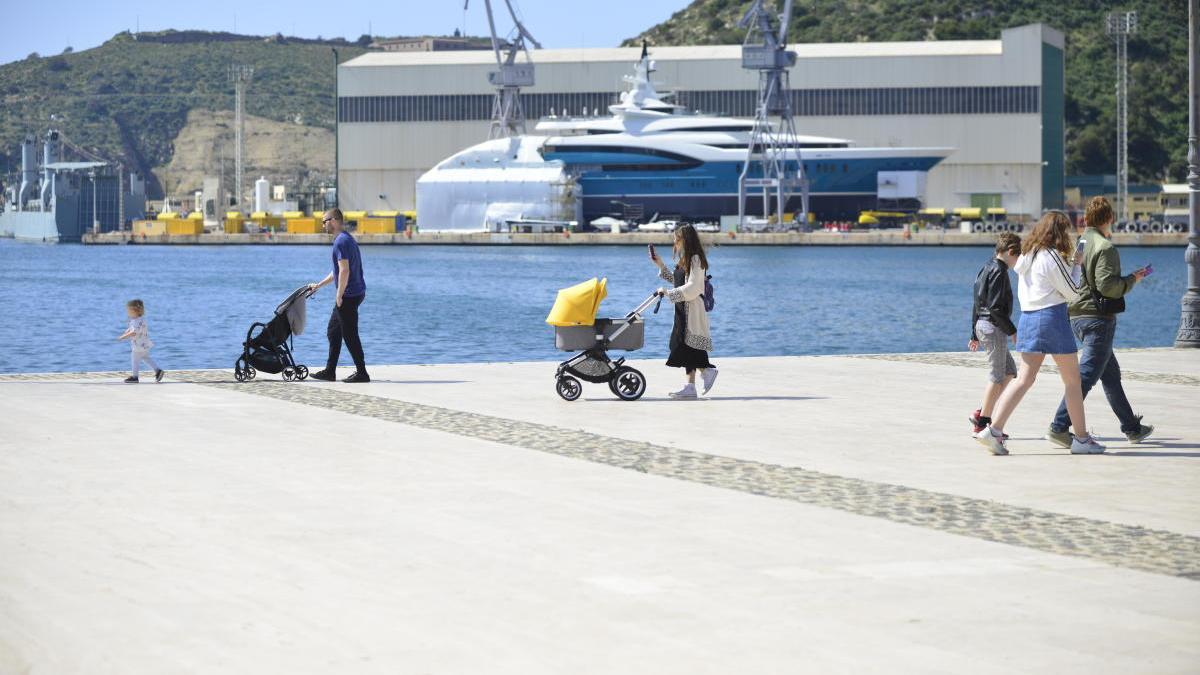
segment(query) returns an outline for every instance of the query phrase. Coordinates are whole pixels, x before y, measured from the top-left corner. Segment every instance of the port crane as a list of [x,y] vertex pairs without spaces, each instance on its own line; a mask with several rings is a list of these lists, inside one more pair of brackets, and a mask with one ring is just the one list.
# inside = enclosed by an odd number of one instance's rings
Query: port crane
[[[787,35],[794,0],[785,0],[783,12],[776,16],[764,6],[763,0],[755,0],[737,25],[748,32],[742,50],[742,68],[759,72],[757,109],[746,158],[739,179],[739,226],[745,226],[746,201],[752,191],[761,191],[764,219],[771,216],[771,197],[775,197],[777,225],[782,226],[786,207],[791,194],[800,191],[801,206],[798,218],[802,227],[808,223],[808,183],[801,160],[798,136],[796,132],[788,71],[796,62],[796,53],[787,49]],[[773,114],[779,117],[778,126],[773,128],[769,120]],[[751,176],[751,167],[760,167],[759,175]]]
[[[534,85],[534,67],[526,41],[538,49],[543,48],[518,18],[510,0],[503,1],[515,26],[507,39],[502,40],[497,33],[491,0],[483,0],[485,7],[490,31],[491,43],[498,69],[488,73],[489,83],[496,88],[489,134],[490,139],[510,137],[525,134],[525,116],[520,97],[520,88]],[[523,52],[525,56],[524,62],[518,62],[517,58]],[[470,0],[464,0],[464,12],[469,5]]]

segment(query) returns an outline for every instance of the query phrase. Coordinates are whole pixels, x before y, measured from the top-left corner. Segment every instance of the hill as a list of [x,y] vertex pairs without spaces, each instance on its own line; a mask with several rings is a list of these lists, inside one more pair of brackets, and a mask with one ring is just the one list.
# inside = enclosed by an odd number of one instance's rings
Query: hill
[[[19,143],[26,133],[44,131],[52,122],[79,145],[134,167],[147,177],[152,198],[161,196],[160,168],[172,163],[175,140],[188,122],[189,112],[232,111],[234,96],[227,69],[233,64],[252,65],[256,70],[245,101],[247,114],[281,123],[332,130],[334,125],[334,63],[331,48],[338,48],[342,61],[363,53],[369,38],[360,38],[357,42],[252,36],[194,31],[166,31],[159,33],[121,33],[94,49],[46,57],[36,55],[0,66],[0,167],[19,168]],[[288,153],[280,153],[277,159],[259,152],[257,171],[295,176],[295,168],[281,165]],[[328,160],[316,162],[314,166],[332,166],[333,147],[327,148]],[[217,172],[217,166],[197,168]]]
[[[1184,0],[1128,0],[1119,4],[1093,0],[1065,2],[1054,0],[796,0],[788,39],[793,42],[911,41],[949,39],[997,39],[1003,28],[1042,21],[1066,33],[1066,78],[1067,172],[1074,174],[1113,174],[1116,151],[1115,112],[1115,48],[1104,32],[1105,14],[1113,10],[1136,10],[1139,14],[1139,32],[1129,41],[1131,83],[1129,152],[1131,180],[1181,182],[1186,174],[1187,101],[1187,9]],[[748,4],[745,0],[696,0],[664,22],[624,42],[635,47],[645,38],[652,44],[672,45],[742,43],[745,34],[735,26]]]

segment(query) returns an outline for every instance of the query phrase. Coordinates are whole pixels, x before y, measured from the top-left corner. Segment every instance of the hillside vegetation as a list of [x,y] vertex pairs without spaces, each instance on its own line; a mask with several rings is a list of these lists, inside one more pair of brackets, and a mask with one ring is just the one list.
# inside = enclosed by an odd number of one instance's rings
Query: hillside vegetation
[[[967,39],[997,39],[1003,28],[1042,21],[1066,33],[1066,78],[1067,172],[1074,174],[1114,174],[1116,147],[1115,116],[1115,47],[1104,31],[1107,12],[1135,10],[1139,13],[1139,31],[1130,41],[1131,80],[1129,153],[1131,178],[1138,181],[1183,180],[1186,172],[1187,98],[1187,12],[1185,0],[1130,0],[1120,3],[1072,0],[796,0],[788,40],[801,43]],[[658,45],[741,43],[746,35],[735,24],[750,3],[744,0],[696,0],[664,22],[625,42],[630,47],[646,39]]]
[[[0,66],[0,168],[19,168],[19,144],[25,133],[43,132],[53,124],[80,145],[122,162],[146,175],[152,197],[161,196],[162,185],[151,171],[169,164],[174,156],[173,142],[185,125],[190,111],[232,111],[234,96],[228,70],[233,63],[253,66],[256,70],[246,98],[246,113],[268,120],[331,130],[334,125],[334,59],[330,47],[338,47],[342,61],[362,53],[367,40],[309,40],[187,31],[167,31],[159,33],[120,34],[94,49],[47,57],[35,56]],[[316,162],[322,167],[332,164],[333,147],[329,147],[329,162]],[[256,170],[271,172],[271,166],[258,166]],[[257,158],[270,165],[271,157]],[[280,166],[276,173],[294,169]]]

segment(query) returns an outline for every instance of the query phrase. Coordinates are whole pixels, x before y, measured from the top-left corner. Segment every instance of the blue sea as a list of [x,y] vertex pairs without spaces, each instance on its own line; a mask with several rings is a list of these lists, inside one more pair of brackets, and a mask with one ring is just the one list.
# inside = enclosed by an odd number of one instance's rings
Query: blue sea
[[[0,239],[0,343],[0,372],[128,369],[128,345],[114,340],[125,327],[124,301],[137,297],[145,301],[155,357],[165,369],[232,367],[251,322],[269,320],[276,305],[296,287],[324,276],[331,268],[328,248],[313,246],[232,246],[224,247],[35,245]],[[727,247],[709,251],[717,305],[711,316],[715,362],[722,356],[786,355],[964,350],[968,338],[972,283],[978,269],[990,256],[990,248],[812,247]],[[598,275],[610,281],[601,316],[622,316],[661,284],[642,247],[520,247],[398,246],[362,248],[368,296],[360,311],[362,336],[369,364],[555,360],[566,358],[554,349],[553,330],[543,322],[558,289]],[[1155,273],[1132,292],[1118,332],[1117,347],[1169,346],[1175,338],[1185,280],[1183,248],[1122,248],[1123,263],[1129,268],[1153,262]],[[309,302],[309,328],[293,343],[299,362],[320,366],[326,356],[325,326],[334,296],[328,287]],[[647,314],[646,346],[636,357],[665,358],[673,313],[666,303],[659,315]]]

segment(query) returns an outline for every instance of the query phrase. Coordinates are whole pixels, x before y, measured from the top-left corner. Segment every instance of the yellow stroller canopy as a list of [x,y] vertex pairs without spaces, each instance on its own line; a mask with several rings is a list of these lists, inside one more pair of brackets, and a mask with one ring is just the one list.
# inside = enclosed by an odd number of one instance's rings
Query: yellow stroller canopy
[[546,319],[547,323],[553,326],[593,326],[601,302],[606,296],[607,279],[593,278],[574,286],[559,290],[554,305]]

